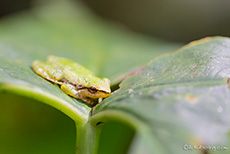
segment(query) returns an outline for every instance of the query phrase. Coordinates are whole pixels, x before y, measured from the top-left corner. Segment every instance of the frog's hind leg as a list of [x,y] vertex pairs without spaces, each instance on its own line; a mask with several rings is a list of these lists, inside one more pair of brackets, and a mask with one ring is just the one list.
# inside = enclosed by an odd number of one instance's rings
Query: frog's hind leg
[[[54,83],[61,85],[63,83],[61,82],[60,82],[56,80],[55,80],[49,76],[46,72],[42,71],[41,74],[38,70],[36,73],[46,79]],[[39,69],[41,69],[40,67]]]
[[56,69],[50,65],[44,63],[39,61],[35,61],[32,63],[32,67],[35,73],[48,80],[55,83],[60,85],[62,83],[58,81],[62,78],[62,76],[63,74],[59,72],[61,71],[56,71]]

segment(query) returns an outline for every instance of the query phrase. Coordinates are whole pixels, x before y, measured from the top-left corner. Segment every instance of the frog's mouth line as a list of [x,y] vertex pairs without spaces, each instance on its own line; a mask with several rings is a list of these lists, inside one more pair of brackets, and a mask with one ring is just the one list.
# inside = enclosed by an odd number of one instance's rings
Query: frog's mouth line
[[102,90],[98,90],[94,88],[85,87],[81,85],[77,85],[64,78],[63,78],[58,82],[63,82],[64,83],[74,85],[72,86],[76,87],[76,90],[81,90],[86,89],[91,93],[95,93],[99,92],[107,94],[111,94],[110,93]]

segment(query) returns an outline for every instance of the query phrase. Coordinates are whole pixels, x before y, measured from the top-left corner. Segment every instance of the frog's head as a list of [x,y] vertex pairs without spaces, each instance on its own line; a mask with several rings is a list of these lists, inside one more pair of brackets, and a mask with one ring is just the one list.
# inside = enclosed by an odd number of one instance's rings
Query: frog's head
[[98,84],[92,84],[91,86],[84,89],[84,94],[86,97],[93,98],[104,98],[108,97],[111,93],[110,84],[110,80],[106,78],[102,78],[104,79],[99,79],[101,80],[96,83]]

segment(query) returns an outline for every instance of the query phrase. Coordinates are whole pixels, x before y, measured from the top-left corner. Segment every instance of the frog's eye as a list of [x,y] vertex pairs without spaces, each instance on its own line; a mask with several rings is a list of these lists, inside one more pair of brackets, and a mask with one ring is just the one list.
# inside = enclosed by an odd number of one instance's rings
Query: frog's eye
[[97,91],[97,89],[92,87],[93,88],[88,88],[88,91],[91,93],[96,93]]

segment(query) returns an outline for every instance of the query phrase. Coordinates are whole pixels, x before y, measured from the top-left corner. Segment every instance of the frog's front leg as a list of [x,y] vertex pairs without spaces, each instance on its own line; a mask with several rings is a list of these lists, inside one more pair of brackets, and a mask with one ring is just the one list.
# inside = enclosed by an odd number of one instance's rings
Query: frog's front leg
[[75,86],[71,85],[72,84],[62,83],[61,86],[61,90],[65,92],[67,94],[76,98],[78,98],[78,90],[76,90]]
[[70,84],[64,83],[62,83],[61,88],[65,93],[77,99],[79,99],[83,100],[83,101],[88,103],[89,104],[93,106],[95,103],[94,101],[84,96],[84,88],[83,90],[79,89],[80,90],[76,89],[76,87]]
[[88,95],[89,91],[88,88],[83,88],[78,90],[78,94],[80,99],[86,102],[92,106],[94,106],[98,103],[98,99],[97,98],[93,98]]

